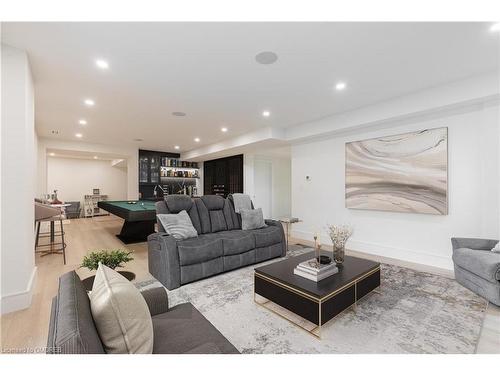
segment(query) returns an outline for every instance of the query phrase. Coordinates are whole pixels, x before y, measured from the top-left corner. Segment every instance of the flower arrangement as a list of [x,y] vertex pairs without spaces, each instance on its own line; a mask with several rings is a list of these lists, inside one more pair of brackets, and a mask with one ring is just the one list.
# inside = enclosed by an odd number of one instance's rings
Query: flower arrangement
[[333,244],[333,246],[338,248],[345,247],[346,242],[351,236],[353,232],[353,228],[349,225],[328,225],[329,234]]
[[328,225],[329,234],[332,241],[333,247],[333,251],[334,259],[337,264],[341,264],[344,260],[345,250],[345,245],[348,240],[351,236],[353,232],[353,228],[349,225]]

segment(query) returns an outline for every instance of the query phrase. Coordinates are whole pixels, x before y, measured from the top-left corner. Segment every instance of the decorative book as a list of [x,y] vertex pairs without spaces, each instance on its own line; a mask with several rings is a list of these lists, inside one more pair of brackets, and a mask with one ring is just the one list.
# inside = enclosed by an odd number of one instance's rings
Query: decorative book
[[334,262],[326,265],[324,264],[319,264],[314,258],[303,262],[296,266],[294,270],[294,274],[308,279],[317,282],[335,274],[338,272],[338,268]]

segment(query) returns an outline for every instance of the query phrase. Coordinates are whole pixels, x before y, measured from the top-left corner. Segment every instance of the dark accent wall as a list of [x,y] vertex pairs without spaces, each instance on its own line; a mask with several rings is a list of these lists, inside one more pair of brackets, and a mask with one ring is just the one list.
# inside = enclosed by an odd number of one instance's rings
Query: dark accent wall
[[206,161],[204,163],[204,195],[214,194],[221,195],[225,197],[229,194],[236,193],[243,193],[243,154],[228,157]]

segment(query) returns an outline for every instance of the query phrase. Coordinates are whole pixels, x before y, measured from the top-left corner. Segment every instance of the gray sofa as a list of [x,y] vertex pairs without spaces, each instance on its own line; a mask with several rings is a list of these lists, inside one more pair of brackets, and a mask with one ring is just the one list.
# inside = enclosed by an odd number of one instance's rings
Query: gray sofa
[[168,289],[172,290],[185,284],[217,274],[260,262],[273,258],[286,255],[286,246],[284,232],[280,222],[272,220],[266,220],[267,227],[254,230],[241,230],[241,216],[235,212],[231,197],[225,198],[214,195],[207,195],[197,198],[192,198],[181,195],[172,195],[155,204],[157,213],[171,213],[175,214],[183,210],[187,211],[199,237],[178,241],[168,235],[158,220],[158,232],[151,234],[148,238],[148,258],[149,272]]
[[[193,306],[189,303],[182,304],[169,308],[167,294],[165,288],[154,288],[141,292],[146,301],[152,317],[154,338],[153,354],[208,354],[239,353],[237,349]],[[105,354],[105,352],[92,317],[88,295],[81,281],[76,272],[72,271],[61,276],[57,296],[53,298],[47,346],[47,353],[54,354]]]
[[496,240],[469,238],[451,238],[453,253],[452,259],[454,263],[455,279],[462,285],[483,297],[495,305],[500,306],[500,253],[491,252],[491,249],[500,241]]

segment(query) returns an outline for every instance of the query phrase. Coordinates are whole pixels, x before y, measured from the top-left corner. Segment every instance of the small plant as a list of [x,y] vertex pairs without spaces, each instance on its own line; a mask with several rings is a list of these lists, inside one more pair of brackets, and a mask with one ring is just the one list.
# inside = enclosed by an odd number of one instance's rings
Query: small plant
[[123,267],[123,263],[129,262],[134,259],[129,255],[133,252],[129,252],[119,249],[115,250],[105,250],[95,251],[88,254],[84,257],[82,262],[81,267],[85,267],[91,270],[97,270],[99,262],[108,267],[112,269],[119,267]]

